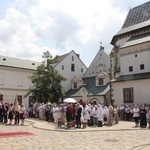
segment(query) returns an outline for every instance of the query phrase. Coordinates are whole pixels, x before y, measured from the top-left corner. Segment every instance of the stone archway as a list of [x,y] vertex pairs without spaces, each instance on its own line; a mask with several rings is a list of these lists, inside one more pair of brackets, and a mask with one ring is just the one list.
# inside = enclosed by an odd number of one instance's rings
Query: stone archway
[[90,100],[90,103],[94,103],[92,104],[96,105],[100,104],[100,101],[96,98],[94,98]]

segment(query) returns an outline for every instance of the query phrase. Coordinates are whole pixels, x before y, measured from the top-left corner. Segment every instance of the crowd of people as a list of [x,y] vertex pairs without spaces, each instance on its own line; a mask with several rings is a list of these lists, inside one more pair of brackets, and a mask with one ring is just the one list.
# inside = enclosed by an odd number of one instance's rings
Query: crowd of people
[[14,102],[14,104],[5,102],[0,102],[0,123],[3,123],[9,125],[24,125],[24,120],[26,117],[26,109],[24,104],[22,103],[21,105],[17,104],[17,106]]
[[124,120],[129,121],[134,119],[135,125],[135,127],[139,127],[144,128],[148,127],[150,130],[150,105],[146,104],[142,105],[127,105],[121,104],[121,106],[113,105],[109,105],[108,107],[104,105],[98,104],[97,105],[87,102],[83,102],[81,101],[77,103],[63,103],[59,104],[53,103],[55,104],[47,103],[35,103],[31,105],[28,109],[26,109],[24,104],[18,105],[5,102],[0,102],[0,123],[3,123],[11,125],[13,124],[18,125],[24,125],[24,119],[27,117],[32,117],[43,120],[55,123],[57,124],[60,123],[60,125],[65,125],[65,123],[69,124],[74,127],[79,128],[86,128],[87,125],[92,126],[103,127],[104,125],[108,126],[112,126],[114,124],[118,124],[120,120]]
[[57,123],[60,122],[63,126],[65,123],[71,123],[71,125],[77,128],[86,128],[86,125],[91,126],[103,127],[104,125],[111,126],[114,124],[118,124],[119,120],[125,120],[129,121],[134,119],[135,123],[135,127],[137,127],[146,128],[148,123],[148,128],[150,128],[150,105],[145,104],[145,105],[138,106],[140,105],[126,105],[122,104],[122,105],[118,107],[117,105],[109,105],[108,107],[100,104],[96,105],[93,104],[88,102],[84,102],[80,101],[79,103],[71,104],[67,103],[63,104],[54,104],[46,103],[48,104],[40,103],[36,103],[29,107],[28,111],[28,115],[29,117],[33,117],[51,122]]

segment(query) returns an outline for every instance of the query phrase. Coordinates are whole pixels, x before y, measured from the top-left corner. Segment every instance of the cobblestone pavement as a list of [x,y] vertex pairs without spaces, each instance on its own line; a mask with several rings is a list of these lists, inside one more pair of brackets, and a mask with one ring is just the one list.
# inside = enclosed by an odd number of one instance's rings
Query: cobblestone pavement
[[[86,129],[72,129],[66,130],[68,129],[61,127],[63,128],[58,129],[53,123],[49,123],[44,121],[40,121],[27,119],[24,126],[13,126],[0,124],[0,133],[5,132],[12,132],[21,131],[33,133],[33,135],[29,136],[6,137],[0,138],[0,150],[149,150],[150,148],[150,130],[146,128],[144,129],[137,128],[135,129],[131,127],[135,124],[132,123],[134,122],[121,122],[117,125],[115,125],[111,127],[93,128],[89,127]],[[64,131],[62,132],[59,131]]]

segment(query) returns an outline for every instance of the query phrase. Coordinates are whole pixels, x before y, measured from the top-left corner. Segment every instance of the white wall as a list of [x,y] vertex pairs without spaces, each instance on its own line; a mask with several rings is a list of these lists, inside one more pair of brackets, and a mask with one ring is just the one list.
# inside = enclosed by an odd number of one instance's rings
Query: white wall
[[[64,82],[62,82],[63,88],[64,86],[65,91],[68,91],[71,87],[71,82],[72,80],[75,76],[82,77],[85,72],[87,69],[85,65],[83,63],[77,56],[74,52],[73,50],[70,54],[57,65],[56,64],[55,69],[59,71],[60,74],[64,76],[67,80]],[[75,71],[71,71],[71,65],[72,63],[75,64]],[[72,61],[72,56],[74,57],[74,61]],[[62,65],[64,66],[64,70],[62,70]],[[81,72],[81,69],[83,69],[83,72]]]
[[[112,100],[113,99],[115,100],[115,104],[120,105],[121,105],[122,102],[123,104],[123,88],[129,88],[133,87],[134,95],[134,103],[137,104],[142,104],[146,103],[150,104],[150,79],[146,79],[142,80],[129,81],[123,82],[116,82],[112,83],[114,91],[112,92],[113,94]],[[126,104],[128,104],[127,102]]]
[[31,80],[28,78],[32,73],[32,71],[28,70],[20,69],[1,67],[0,70],[0,93],[3,94],[3,100],[9,102],[14,103],[15,98],[16,94],[18,95],[22,95],[22,102],[26,105],[24,106],[28,107],[28,99],[30,98],[24,98],[24,96],[27,92],[29,87],[32,86]]
[[[127,55],[122,55],[120,58],[121,71],[121,75],[134,74],[146,72],[149,72],[150,71],[150,49],[149,50],[149,51],[141,51],[140,53],[140,50],[146,49],[150,48],[150,45],[143,44],[139,46],[140,45],[138,45],[131,48],[128,48],[121,50],[120,51],[121,54],[125,54]],[[143,64],[144,64],[144,70],[140,70],[140,65]],[[129,72],[129,66],[133,66],[133,71]],[[134,56],[137,55],[137,57]]]

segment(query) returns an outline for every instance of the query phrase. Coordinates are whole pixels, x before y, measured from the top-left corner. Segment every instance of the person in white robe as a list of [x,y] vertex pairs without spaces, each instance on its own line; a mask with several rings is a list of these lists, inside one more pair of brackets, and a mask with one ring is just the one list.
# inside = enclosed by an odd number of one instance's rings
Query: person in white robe
[[84,108],[83,106],[83,118],[86,123],[89,119],[90,120],[89,110],[89,106],[87,105],[86,104]]
[[103,106],[103,119],[104,125],[108,125],[108,121],[109,111],[107,107],[108,106]]
[[98,106],[98,126],[100,127],[104,126],[102,125],[103,119],[103,109],[100,103]]
[[58,115],[58,108],[55,104],[53,107],[52,113],[53,112],[54,123],[57,123]]
[[111,104],[108,108],[109,112],[108,119],[108,125],[111,126],[112,126],[113,122],[113,106]]
[[94,126],[98,126],[98,106],[96,104],[93,109],[94,113],[93,111],[94,121]]

